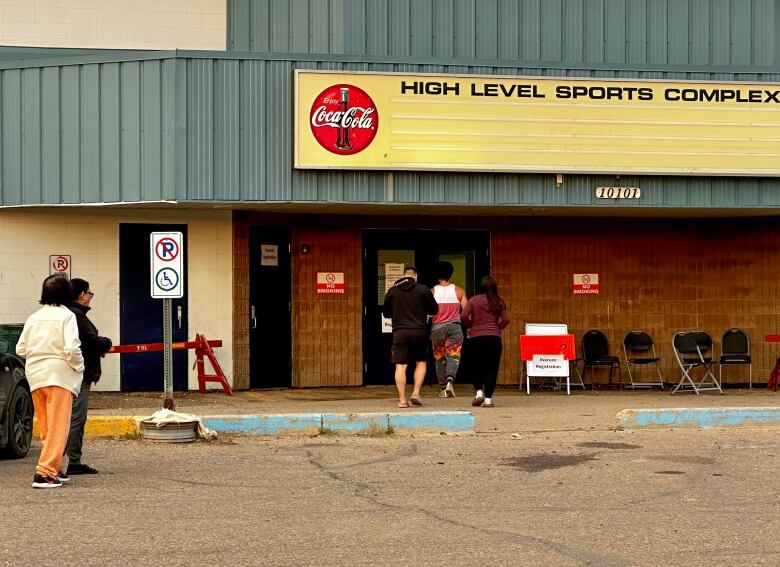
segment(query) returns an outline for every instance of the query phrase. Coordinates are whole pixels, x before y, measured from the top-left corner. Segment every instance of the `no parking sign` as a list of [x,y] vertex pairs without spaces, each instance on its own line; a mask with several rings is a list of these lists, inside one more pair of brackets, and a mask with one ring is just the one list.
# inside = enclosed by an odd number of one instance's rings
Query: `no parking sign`
[[151,297],[156,298],[182,298],[184,286],[182,236],[182,232],[155,232],[150,234],[151,258]]

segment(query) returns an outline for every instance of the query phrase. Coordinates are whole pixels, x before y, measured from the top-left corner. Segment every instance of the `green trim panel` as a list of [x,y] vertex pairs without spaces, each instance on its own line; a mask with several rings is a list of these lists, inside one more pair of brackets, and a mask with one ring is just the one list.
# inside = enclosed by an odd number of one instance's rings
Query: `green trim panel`
[[[168,51],[155,60],[144,54],[137,60],[111,61],[0,69],[0,206],[172,201],[211,204],[343,204],[472,205],[506,207],[592,207],[668,209],[718,208],[748,209],[780,207],[780,179],[672,177],[567,176],[559,188],[550,175],[410,173],[293,170],[293,72],[297,68],[354,71],[473,73],[476,69],[462,66],[298,60],[256,56],[244,59],[231,55],[178,57]],[[482,66],[477,70],[486,74],[620,77],[644,79],[700,79],[780,82],[780,74],[631,71]],[[600,204],[594,199],[593,188],[599,185],[641,186],[644,197],[638,202]]]
[[227,0],[227,49],[237,51],[377,56],[426,57],[439,61],[466,59],[475,64],[498,59],[552,63],[674,64],[716,66],[777,66],[776,23],[779,0],[305,0]]

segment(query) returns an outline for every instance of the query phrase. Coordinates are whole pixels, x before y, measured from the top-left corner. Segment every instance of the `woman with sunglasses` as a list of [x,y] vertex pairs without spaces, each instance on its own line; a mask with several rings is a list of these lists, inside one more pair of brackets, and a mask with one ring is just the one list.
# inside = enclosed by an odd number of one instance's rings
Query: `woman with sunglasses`
[[79,396],[74,397],[69,435],[65,453],[68,458],[67,475],[96,474],[98,470],[81,462],[84,431],[86,422],[91,386],[99,380],[102,372],[100,360],[112,346],[112,341],[106,337],[99,336],[97,329],[87,316],[94,293],[89,288],[89,282],[79,278],[69,280],[72,300],[68,308],[75,314],[84,361],[85,368]]

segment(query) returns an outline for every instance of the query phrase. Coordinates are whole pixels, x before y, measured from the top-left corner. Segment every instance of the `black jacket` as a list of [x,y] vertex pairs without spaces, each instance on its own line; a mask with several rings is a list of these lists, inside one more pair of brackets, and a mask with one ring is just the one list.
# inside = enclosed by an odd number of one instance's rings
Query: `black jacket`
[[404,277],[395,282],[393,287],[389,289],[385,297],[383,308],[384,317],[392,319],[392,327],[394,331],[404,329],[427,329],[427,315],[437,315],[439,308],[429,288],[416,282],[413,277]]
[[85,382],[95,383],[100,379],[101,373],[101,367],[100,358],[112,347],[112,341],[108,338],[99,336],[96,327],[87,317],[87,312],[92,308],[80,304],[76,302],[72,302],[68,307],[75,314],[78,327],[85,367],[83,378]]

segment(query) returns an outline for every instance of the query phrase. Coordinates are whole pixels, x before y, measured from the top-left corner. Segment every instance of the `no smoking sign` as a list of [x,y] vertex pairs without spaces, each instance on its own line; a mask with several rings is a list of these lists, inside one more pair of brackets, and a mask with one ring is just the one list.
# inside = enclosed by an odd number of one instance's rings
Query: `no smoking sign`
[[316,290],[317,294],[335,294],[340,295],[345,294],[345,283],[344,272],[317,272]]
[[156,298],[181,298],[183,294],[184,283],[183,264],[182,233],[178,232],[156,232],[150,234],[151,280],[151,297]]
[[599,294],[599,279],[597,273],[575,273],[573,279],[573,294],[578,295],[595,294]]

